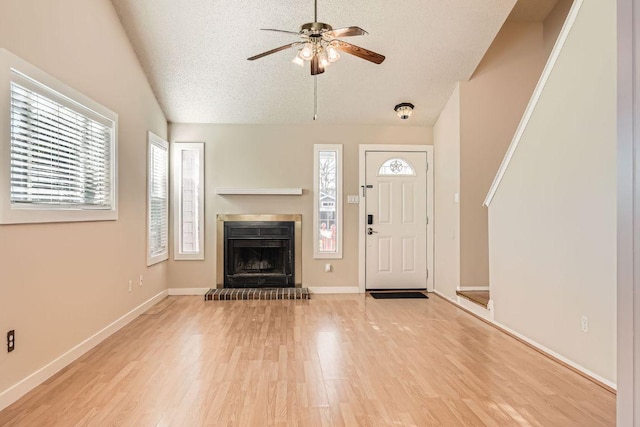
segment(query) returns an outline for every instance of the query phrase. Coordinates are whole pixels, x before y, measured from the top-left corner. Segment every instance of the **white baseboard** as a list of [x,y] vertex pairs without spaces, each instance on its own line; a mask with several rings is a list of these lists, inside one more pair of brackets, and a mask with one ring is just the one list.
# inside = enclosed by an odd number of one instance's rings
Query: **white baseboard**
[[460,306],[480,317],[484,318],[483,319],[491,321],[492,319],[491,312],[487,309],[476,303],[468,300],[468,299],[458,296],[456,303]]
[[361,292],[358,286],[350,287],[343,287],[337,286],[335,287],[308,287],[310,293],[315,294],[357,294]]
[[449,297],[442,293],[436,289],[432,292],[447,300],[457,305],[457,297]]
[[[592,378],[596,381],[601,383],[616,391],[617,387],[616,384],[596,374],[582,366],[553,351],[548,348],[496,321],[491,317],[489,318],[479,315],[489,323],[504,331],[506,333],[510,334],[551,357],[571,367],[587,376]],[[443,298],[464,309],[476,313],[461,304],[460,304],[454,299],[448,297],[437,291],[435,293]]]
[[489,291],[491,287],[487,286],[461,286],[456,289],[459,291]]
[[204,295],[208,292],[210,288],[168,288],[168,296],[183,296]]
[[122,328],[158,302],[167,296],[167,290],[164,290],[135,308],[63,354],[9,388],[0,393],[0,410],[4,409],[19,399],[30,391],[73,362],[107,338]]

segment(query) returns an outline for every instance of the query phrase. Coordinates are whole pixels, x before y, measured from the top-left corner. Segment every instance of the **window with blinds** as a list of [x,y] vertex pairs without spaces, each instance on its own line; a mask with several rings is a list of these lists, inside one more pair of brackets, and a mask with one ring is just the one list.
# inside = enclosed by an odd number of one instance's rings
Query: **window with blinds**
[[168,215],[169,173],[169,162],[168,143],[156,135],[150,132],[149,137],[148,196],[148,266],[168,259],[168,226],[169,220]]
[[101,220],[117,220],[117,190],[116,167],[117,115],[3,49],[0,53],[0,63],[10,64],[4,76],[8,77],[6,107],[0,109],[1,118],[0,123],[7,123],[8,132],[0,139],[1,163],[8,168],[3,170],[0,179],[0,223],[47,222]]
[[44,205],[48,208],[111,209],[112,197],[111,178],[111,163],[112,123],[102,123],[81,112],[76,111],[32,90],[13,82],[10,87],[11,95],[11,149],[10,195],[12,205]]

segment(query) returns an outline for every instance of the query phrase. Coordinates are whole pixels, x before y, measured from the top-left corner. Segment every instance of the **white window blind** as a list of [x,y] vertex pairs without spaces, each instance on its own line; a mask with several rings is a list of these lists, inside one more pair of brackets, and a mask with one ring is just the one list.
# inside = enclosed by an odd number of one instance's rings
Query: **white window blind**
[[0,48],[0,89],[0,137],[0,224],[108,220],[117,220],[117,114],[4,49]]
[[10,181],[11,185],[10,198],[12,205],[46,205],[50,208],[111,209],[112,201],[111,151],[113,123],[100,123],[82,112],[70,108],[48,97],[11,81],[11,135],[10,152],[11,164]]
[[168,184],[168,173],[169,169],[168,164],[168,143],[152,133],[149,133],[149,154],[148,177],[148,266],[164,260],[168,259],[168,195],[169,191]]

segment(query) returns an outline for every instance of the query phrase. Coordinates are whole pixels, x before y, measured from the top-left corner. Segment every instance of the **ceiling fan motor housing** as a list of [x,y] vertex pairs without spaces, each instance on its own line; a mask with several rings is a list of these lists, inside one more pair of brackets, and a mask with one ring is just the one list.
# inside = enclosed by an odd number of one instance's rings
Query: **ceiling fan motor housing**
[[300,29],[300,33],[307,34],[311,36],[320,36],[324,32],[333,30],[332,26],[328,24],[319,22],[313,22],[311,23],[307,23],[302,25]]

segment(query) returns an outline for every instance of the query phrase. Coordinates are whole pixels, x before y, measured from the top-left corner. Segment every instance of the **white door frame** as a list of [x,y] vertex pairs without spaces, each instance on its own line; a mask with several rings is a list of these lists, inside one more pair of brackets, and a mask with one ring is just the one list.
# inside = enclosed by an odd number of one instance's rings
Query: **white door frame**
[[640,333],[640,315],[638,311],[640,304],[640,133],[640,86],[637,82],[640,77],[639,64],[640,58],[640,34],[634,30],[640,22],[640,0],[617,0],[618,99],[617,184],[618,189],[617,212],[617,407],[617,426],[640,426],[640,339],[637,334]]
[[434,252],[433,254],[434,244],[433,228],[434,220],[434,200],[433,145],[406,145],[384,144],[359,144],[359,187],[358,189],[360,198],[359,209],[359,229],[358,233],[359,239],[359,289],[360,293],[364,293],[366,289],[366,235],[365,231],[366,225],[366,202],[362,196],[362,187],[365,183],[366,164],[365,155],[367,151],[390,152],[425,152],[427,156],[427,216],[428,220],[427,227],[427,267],[428,271],[427,284],[427,291],[432,292],[434,288],[433,280],[434,276]]

